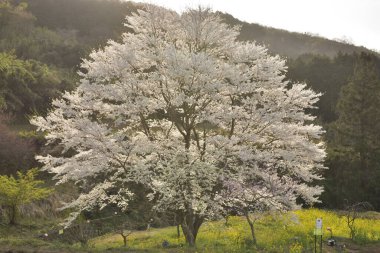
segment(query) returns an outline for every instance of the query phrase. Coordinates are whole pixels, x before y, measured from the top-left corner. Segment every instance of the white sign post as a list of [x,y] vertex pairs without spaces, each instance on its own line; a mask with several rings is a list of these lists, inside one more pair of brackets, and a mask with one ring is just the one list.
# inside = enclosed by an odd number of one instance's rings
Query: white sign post
[[316,221],[316,226],[314,230],[315,242],[315,250],[314,252],[316,253],[317,251],[317,236],[320,236],[320,252],[322,252],[322,218],[317,218]]
[[316,221],[316,229],[322,229],[322,219],[321,218],[317,218]]

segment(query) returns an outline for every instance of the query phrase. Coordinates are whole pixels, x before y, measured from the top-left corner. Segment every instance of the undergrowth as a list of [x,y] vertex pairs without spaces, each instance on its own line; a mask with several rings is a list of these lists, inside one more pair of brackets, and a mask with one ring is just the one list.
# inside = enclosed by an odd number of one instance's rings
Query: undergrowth
[[[127,249],[123,248],[123,238],[117,234],[109,234],[91,239],[85,247],[78,243],[73,245],[66,244],[41,238],[41,234],[48,229],[55,229],[58,227],[50,220],[29,220],[22,225],[14,227],[8,227],[4,224],[0,226],[0,248],[4,246],[11,247],[24,247],[40,249],[62,249],[58,252],[77,252],[81,250],[95,252],[125,252],[126,249],[132,252],[157,252],[190,253],[200,252],[215,253],[229,252],[234,253],[254,252],[289,253],[313,252],[314,242],[313,230],[316,218],[323,218],[323,242],[331,236],[326,227],[330,227],[337,242],[349,241],[350,232],[345,217],[335,212],[315,209],[307,209],[284,213],[273,213],[263,215],[255,224],[257,239],[257,245],[253,245],[248,224],[244,217],[230,217],[227,226],[224,220],[207,222],[202,225],[198,235],[196,248],[188,248],[182,233],[178,239],[176,227],[152,228],[148,231],[137,231],[128,236]],[[377,214],[359,218],[355,221],[356,233],[353,243],[365,246],[375,243],[380,246],[380,220]],[[163,246],[165,240],[167,245]]]
[[[197,239],[197,252],[278,252],[312,252],[314,245],[314,237],[313,232],[316,218],[323,218],[323,240],[330,238],[330,232],[326,230],[328,226],[332,229],[333,235],[336,239],[343,238],[348,239],[350,234],[346,222],[346,217],[337,215],[335,212],[315,209],[310,209],[284,213],[275,213],[263,215],[263,217],[256,222],[257,244],[252,246],[249,227],[244,217],[231,217],[227,227],[224,221],[214,221],[203,224],[199,232]],[[146,250],[154,252],[191,252],[186,246],[184,237],[177,238],[176,227],[169,227],[167,228],[136,232],[128,238],[128,249],[133,250]],[[376,219],[362,219],[358,218],[356,222],[357,231],[357,235],[354,241],[362,245],[376,242],[380,242],[380,220]],[[111,234],[94,239],[90,242],[90,246],[94,249],[102,250],[106,249],[122,247],[122,239],[121,235]],[[169,249],[164,249],[162,245],[164,241],[169,242]],[[177,249],[174,251],[170,251],[170,249]]]

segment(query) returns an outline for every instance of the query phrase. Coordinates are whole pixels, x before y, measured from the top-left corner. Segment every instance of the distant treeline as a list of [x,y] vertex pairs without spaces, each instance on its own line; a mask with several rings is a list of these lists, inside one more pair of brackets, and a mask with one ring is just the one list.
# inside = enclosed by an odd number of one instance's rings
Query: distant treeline
[[[72,90],[75,86],[81,58],[86,57],[91,50],[104,46],[108,39],[119,39],[121,33],[128,30],[123,24],[125,16],[144,6],[138,4],[113,0],[9,0],[0,2],[0,109],[3,115],[0,122],[0,174],[12,174],[18,169],[26,169],[36,164],[32,157],[43,146],[40,136],[32,132],[20,131],[30,129],[27,120],[29,116],[35,114],[45,114],[49,108],[51,100],[60,96],[62,92]],[[367,49],[318,37],[285,31],[242,22],[229,15],[221,13],[222,18],[231,25],[242,25],[241,34],[239,38],[243,40],[254,40],[258,43],[267,45],[270,51],[288,58],[288,69],[287,78],[301,82],[306,82],[310,88],[323,94],[314,113],[317,117],[317,123],[323,125],[326,131],[325,137],[328,153],[324,183],[326,191],[322,197],[324,207],[343,208],[345,204],[361,201],[369,201],[376,209],[380,210],[380,144],[380,82],[380,66],[378,55]]]
[[331,40],[315,35],[304,33],[290,32],[285,30],[277,29],[256,24],[243,22],[235,18],[229,14],[222,13],[221,15],[227,23],[241,26],[241,33],[239,37],[241,40],[254,41],[265,45],[274,53],[289,57],[294,58],[307,54],[326,55],[324,56],[334,57],[339,52],[346,54],[351,54],[355,52],[366,52],[370,53],[371,51],[364,47],[359,47],[348,43]]
[[322,124],[326,132],[325,137],[327,148],[327,153],[326,165],[329,169],[325,171],[324,178],[325,191],[322,196],[323,206],[333,208],[342,208],[353,203],[367,201],[376,209],[380,211],[380,87],[380,59],[374,55],[365,53],[347,55],[339,53],[335,58],[328,58],[324,56],[304,55],[289,61],[289,68],[288,77],[293,80],[304,81],[313,89],[323,94],[318,104],[318,108],[315,113],[318,118],[318,123]]

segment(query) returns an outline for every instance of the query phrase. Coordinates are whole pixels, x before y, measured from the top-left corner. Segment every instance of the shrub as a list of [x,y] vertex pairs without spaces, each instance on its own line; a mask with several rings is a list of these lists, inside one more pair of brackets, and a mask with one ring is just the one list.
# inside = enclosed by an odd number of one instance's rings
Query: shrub
[[9,221],[9,223],[13,225],[16,224],[16,219],[18,212],[18,210],[21,205],[29,203],[36,200],[42,199],[46,197],[51,193],[50,189],[40,187],[44,182],[40,180],[35,179],[39,171],[35,168],[25,172],[27,173],[17,172],[16,178],[12,176],[0,176],[0,204],[5,208]]

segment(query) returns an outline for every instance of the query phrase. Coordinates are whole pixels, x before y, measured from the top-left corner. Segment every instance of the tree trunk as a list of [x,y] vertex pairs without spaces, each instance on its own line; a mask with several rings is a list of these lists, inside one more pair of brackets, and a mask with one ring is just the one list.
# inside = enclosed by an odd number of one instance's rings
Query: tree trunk
[[183,233],[185,237],[186,241],[190,247],[194,247],[195,245],[196,239],[199,229],[203,222],[203,218],[198,216],[191,213],[192,214],[187,214],[184,218],[181,225]]
[[248,211],[245,215],[248,223],[250,227],[252,238],[252,242],[255,246],[257,244],[256,235],[255,237],[254,221],[251,220],[249,216],[249,215]]
[[231,216],[227,215],[225,217],[225,226],[229,226],[229,222],[228,224],[229,221],[229,217]]
[[123,238],[123,243],[125,248],[127,245],[127,236],[126,236],[122,234],[121,234]]
[[180,238],[180,226],[181,225],[177,224],[177,238]]
[[12,205],[9,210],[9,224],[12,225],[16,225],[16,221],[17,207],[14,205]]

